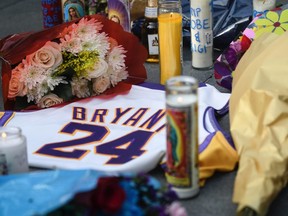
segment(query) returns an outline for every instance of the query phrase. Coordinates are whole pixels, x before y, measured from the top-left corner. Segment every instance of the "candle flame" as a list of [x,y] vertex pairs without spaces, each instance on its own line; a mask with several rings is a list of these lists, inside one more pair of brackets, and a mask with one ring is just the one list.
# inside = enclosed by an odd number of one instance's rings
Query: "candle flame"
[[177,100],[179,102],[183,102],[183,97],[178,97]]
[[1,136],[4,140],[7,136],[7,135],[4,131],[1,135]]

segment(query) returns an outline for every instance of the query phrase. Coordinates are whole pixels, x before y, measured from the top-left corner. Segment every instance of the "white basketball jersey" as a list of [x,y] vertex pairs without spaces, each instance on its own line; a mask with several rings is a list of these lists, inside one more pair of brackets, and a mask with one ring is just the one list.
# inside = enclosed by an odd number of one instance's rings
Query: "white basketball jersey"
[[[165,114],[165,91],[153,89],[133,85],[129,92],[106,96],[101,96],[88,98],[59,107],[45,109],[36,111],[20,112],[5,111],[0,113],[0,125],[17,126],[21,128],[23,133],[27,137],[28,159],[30,166],[49,168],[57,168],[72,169],[89,168],[102,171],[123,172],[147,172],[151,170],[160,162],[166,151]],[[204,120],[205,127],[203,127],[203,121],[199,120],[200,140],[202,144],[208,136],[216,130],[213,127],[213,122],[206,124],[207,118],[202,116],[207,113],[207,108],[221,109],[227,106],[230,95],[221,93],[211,86],[205,85],[199,89],[199,118]]]

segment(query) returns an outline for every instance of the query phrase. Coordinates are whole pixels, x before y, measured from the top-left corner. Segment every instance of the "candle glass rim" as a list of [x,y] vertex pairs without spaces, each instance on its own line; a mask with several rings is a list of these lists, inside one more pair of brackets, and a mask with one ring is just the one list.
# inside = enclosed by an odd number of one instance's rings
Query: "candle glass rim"
[[[16,126],[3,126],[1,127],[0,128],[0,133],[1,135],[4,133],[8,136],[5,137],[5,139],[11,139],[21,136],[22,132],[21,128]],[[4,138],[1,136],[2,139]]]
[[168,3],[168,4],[172,3],[176,3],[180,4],[180,1],[178,0],[159,0],[158,3],[158,4],[161,3]]
[[185,76],[181,75],[183,76],[178,76],[172,77],[166,81],[165,88],[167,93],[168,92],[171,94],[187,94],[196,93],[198,89],[198,83],[197,79],[191,76]]
[[168,9],[173,8],[177,7],[175,8],[177,8],[181,6],[181,4],[179,0],[160,0],[158,3],[158,9],[162,7],[164,7]]

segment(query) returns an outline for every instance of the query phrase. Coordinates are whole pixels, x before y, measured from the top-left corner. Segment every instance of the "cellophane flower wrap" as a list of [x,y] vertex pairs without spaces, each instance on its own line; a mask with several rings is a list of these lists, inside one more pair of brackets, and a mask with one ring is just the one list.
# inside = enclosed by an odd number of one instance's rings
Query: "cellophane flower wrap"
[[146,79],[146,71],[144,66],[144,62],[147,56],[147,52],[144,47],[140,44],[137,37],[130,33],[124,31],[120,25],[115,23],[100,15],[91,15],[76,21],[62,24],[36,33],[25,33],[6,37],[0,41],[0,51],[2,62],[2,88],[4,104],[5,109],[41,108],[45,108],[79,99],[114,92],[129,90],[132,84],[136,84],[142,82]]

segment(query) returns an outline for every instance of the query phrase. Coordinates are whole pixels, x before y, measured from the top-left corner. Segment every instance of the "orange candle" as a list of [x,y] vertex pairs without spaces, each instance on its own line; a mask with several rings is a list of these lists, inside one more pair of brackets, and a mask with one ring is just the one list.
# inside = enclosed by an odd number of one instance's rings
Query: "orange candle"
[[159,43],[160,65],[160,80],[161,84],[165,84],[166,80],[174,76],[181,75],[182,69],[182,14],[173,12],[168,13],[159,14],[158,18],[158,22],[159,28],[158,26]]

